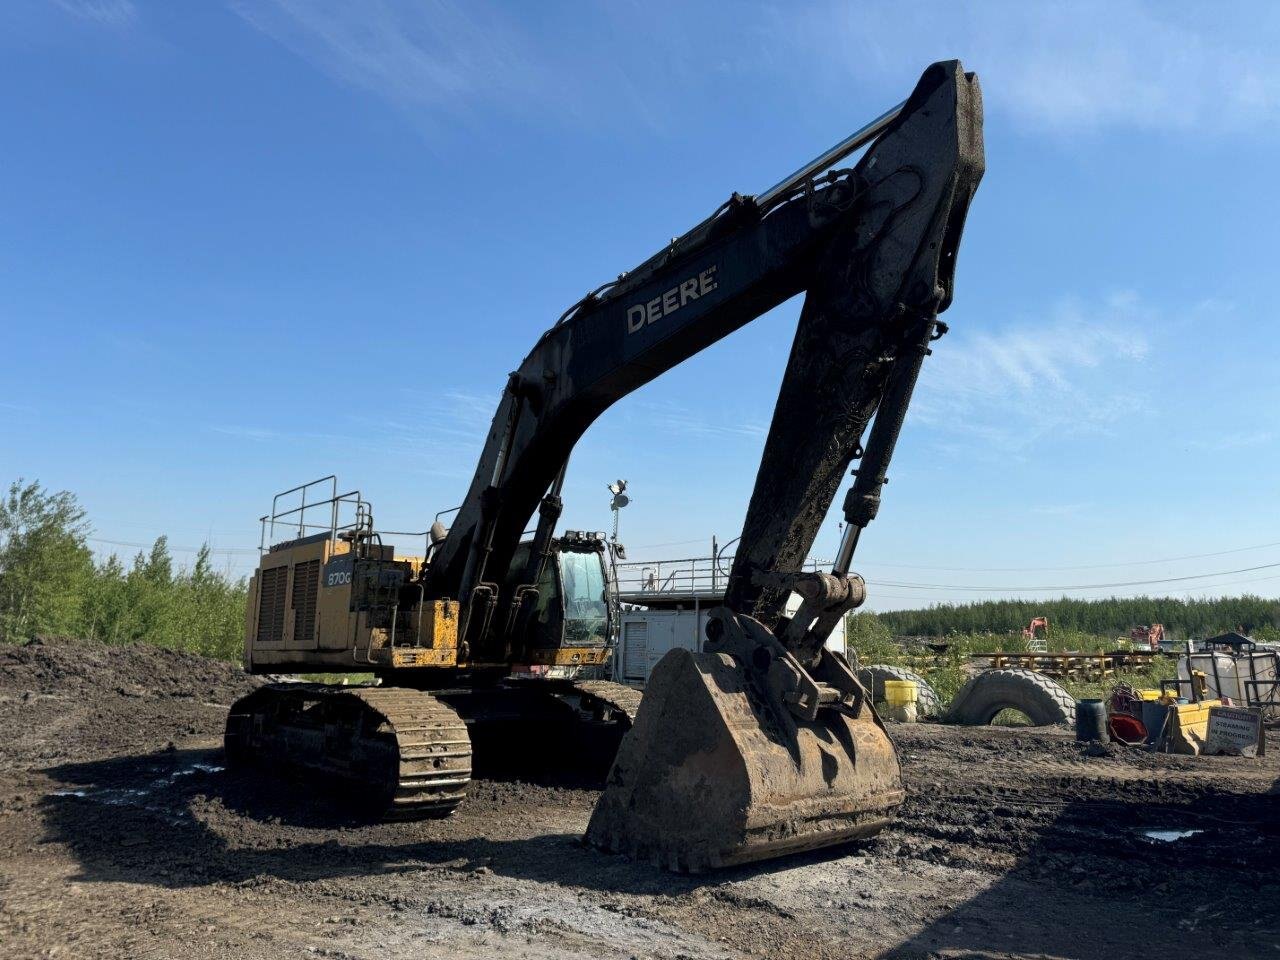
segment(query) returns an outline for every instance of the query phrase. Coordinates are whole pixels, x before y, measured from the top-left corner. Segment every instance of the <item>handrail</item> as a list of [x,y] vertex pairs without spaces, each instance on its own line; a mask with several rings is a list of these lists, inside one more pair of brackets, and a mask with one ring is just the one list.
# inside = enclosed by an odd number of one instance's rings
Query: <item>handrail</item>
[[336,475],[328,475],[276,494],[273,499],[271,516],[272,528],[271,534],[274,538],[274,525],[280,515],[277,510],[279,499],[293,493],[301,492],[302,503],[301,508],[305,512],[306,504],[306,491],[310,488],[328,482],[331,490],[331,499],[337,497],[337,484]]
[[[291,521],[287,525],[296,531],[298,539],[306,536],[308,530],[329,531],[330,538],[336,538],[339,531],[368,527],[372,533],[372,508],[357,489],[338,493],[336,475],[328,475],[278,493],[273,497],[271,512],[260,518],[260,552],[266,552],[276,541],[276,527],[289,518],[297,516],[296,524]],[[328,507],[329,521],[328,525],[307,523],[307,512]],[[329,497],[308,502],[308,490],[328,483]],[[343,504],[354,505],[355,517],[350,523],[339,524],[340,510]],[[281,510],[280,501],[292,494],[300,494],[300,501],[297,505]]]
[[[259,550],[265,554],[276,542],[276,526],[295,516],[296,522],[290,521],[287,525],[300,538],[307,536],[309,531],[328,532],[330,539],[336,539],[340,533],[352,530],[363,531],[380,543],[384,537],[422,538],[424,558],[428,555],[430,531],[378,530],[374,528],[372,504],[356,489],[338,493],[336,475],[330,475],[294,487],[273,496],[271,512],[260,517],[261,528]],[[329,484],[329,497],[308,502],[306,491],[325,483]],[[308,522],[307,512],[328,508],[328,523]],[[300,503],[282,510],[280,501],[291,494],[300,494]],[[345,523],[340,522],[343,505],[354,507],[354,518]]]
[[[681,595],[693,593],[721,591],[727,584],[727,577],[719,565],[734,558],[731,554],[719,554],[715,556],[694,557],[656,561],[630,561],[617,564],[617,589],[619,594],[640,595]],[[817,571],[829,565],[828,561],[810,558],[803,563],[801,569]]]

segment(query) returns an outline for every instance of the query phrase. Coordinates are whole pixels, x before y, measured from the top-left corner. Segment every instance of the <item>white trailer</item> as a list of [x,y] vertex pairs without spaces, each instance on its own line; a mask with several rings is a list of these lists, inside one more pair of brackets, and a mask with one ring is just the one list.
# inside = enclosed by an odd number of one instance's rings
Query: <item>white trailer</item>
[[[667,560],[614,563],[613,574],[616,594],[620,603],[619,630],[611,669],[614,680],[633,685],[644,685],[656,663],[670,650],[678,648],[702,652],[708,611],[722,604],[733,557],[721,549],[715,537],[711,539],[711,556]],[[846,625],[843,618],[827,640],[827,648],[846,654]],[[831,563],[812,559],[803,564],[806,571],[830,570]],[[786,604],[785,612],[791,616],[798,610],[802,598],[793,593]]]
[[[695,597],[688,601],[671,605],[625,609],[621,613],[618,646],[613,659],[615,680],[634,685],[644,685],[656,663],[671,649],[680,648],[700,653],[705,637],[707,611],[720,604],[720,596]],[[846,650],[845,622],[843,618],[828,639],[826,646],[843,654]],[[800,597],[792,593],[786,608],[788,614],[793,614],[799,607]]]

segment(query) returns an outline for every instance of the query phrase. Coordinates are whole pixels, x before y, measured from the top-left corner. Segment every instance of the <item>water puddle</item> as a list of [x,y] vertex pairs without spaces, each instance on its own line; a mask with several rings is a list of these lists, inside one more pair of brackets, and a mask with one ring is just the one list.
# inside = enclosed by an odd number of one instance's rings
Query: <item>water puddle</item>
[[171,786],[181,778],[198,773],[216,774],[224,771],[224,766],[208,763],[194,763],[176,769],[139,787],[103,787],[52,791],[48,796],[82,798],[114,806],[127,805],[153,809],[144,801],[153,794],[167,787]]
[[1188,829],[1186,830],[1148,830],[1142,831],[1142,835],[1148,839],[1159,842],[1173,842],[1206,832],[1202,829]]

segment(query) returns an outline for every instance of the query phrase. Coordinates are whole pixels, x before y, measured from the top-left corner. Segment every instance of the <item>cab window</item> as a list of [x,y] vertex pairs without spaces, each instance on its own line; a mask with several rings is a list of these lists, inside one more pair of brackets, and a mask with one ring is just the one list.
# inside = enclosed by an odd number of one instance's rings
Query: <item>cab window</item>
[[560,555],[566,646],[603,644],[607,639],[608,606],[604,568],[599,554],[565,552]]

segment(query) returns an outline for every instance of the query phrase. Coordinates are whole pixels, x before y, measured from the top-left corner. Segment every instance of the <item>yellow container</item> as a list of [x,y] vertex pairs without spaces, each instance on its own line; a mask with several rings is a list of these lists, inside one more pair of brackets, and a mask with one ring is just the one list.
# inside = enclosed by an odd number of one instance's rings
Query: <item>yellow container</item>
[[901,706],[917,702],[918,698],[918,684],[914,681],[884,680],[884,687],[885,702],[891,706]]
[[1176,708],[1179,717],[1194,721],[1202,717],[1207,717],[1210,708],[1221,706],[1221,700],[1204,700],[1196,703],[1178,704]]
[[1158,689],[1140,689],[1135,691],[1141,700],[1155,702],[1160,700],[1162,692]]
[[1198,703],[1178,704],[1173,708],[1167,740],[1169,752],[1194,755],[1198,754],[1206,738],[1209,718],[1211,708],[1220,706],[1220,700],[1206,700]]

